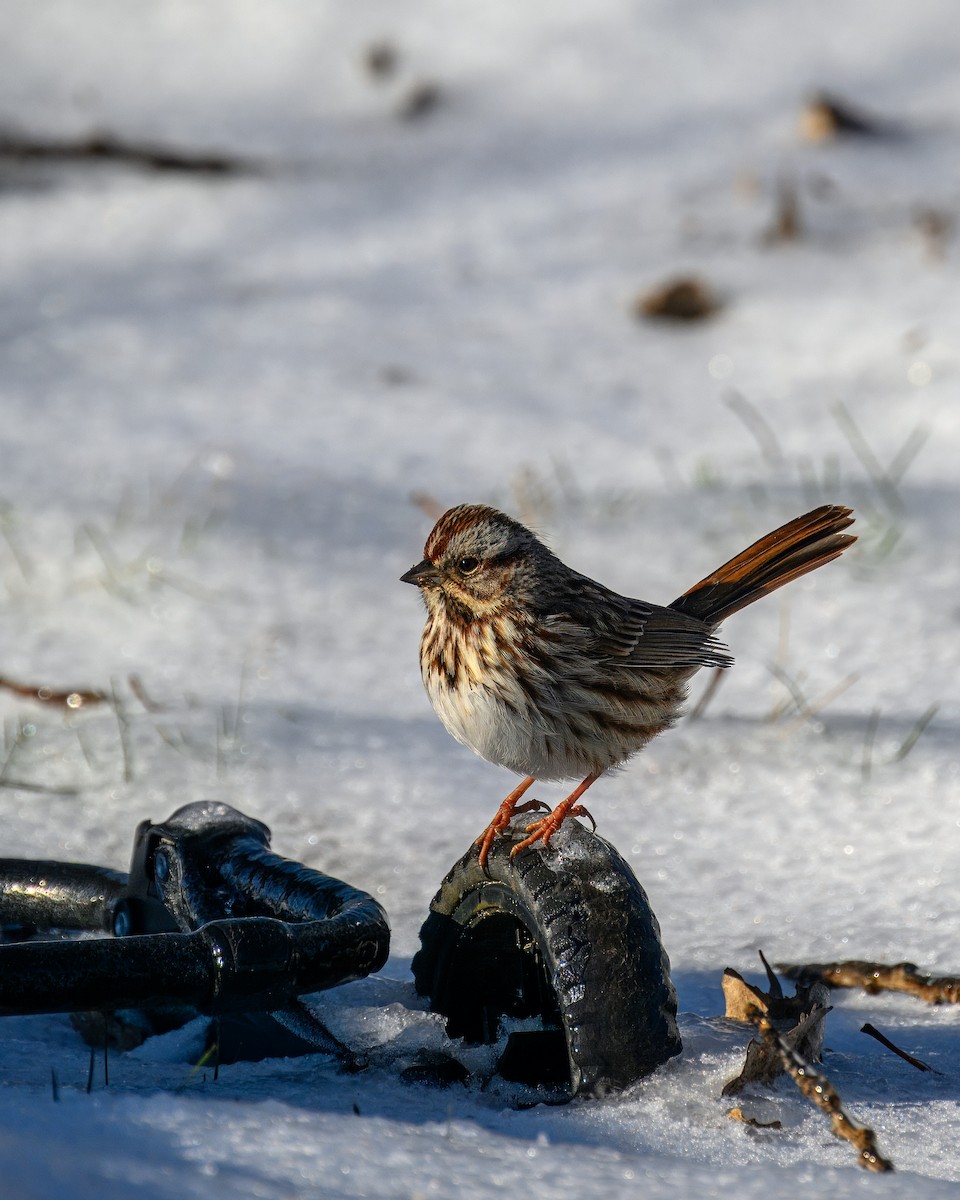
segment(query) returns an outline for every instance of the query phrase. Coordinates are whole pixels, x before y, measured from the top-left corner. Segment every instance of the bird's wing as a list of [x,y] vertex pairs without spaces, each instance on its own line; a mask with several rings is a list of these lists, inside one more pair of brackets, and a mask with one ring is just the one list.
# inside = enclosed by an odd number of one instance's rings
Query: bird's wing
[[598,659],[614,665],[635,668],[678,668],[723,667],[732,665],[733,659],[724,644],[714,637],[710,625],[681,612],[618,595],[587,579],[582,578],[569,594],[569,610],[549,616],[546,623],[559,631],[576,629],[586,635],[584,647]]

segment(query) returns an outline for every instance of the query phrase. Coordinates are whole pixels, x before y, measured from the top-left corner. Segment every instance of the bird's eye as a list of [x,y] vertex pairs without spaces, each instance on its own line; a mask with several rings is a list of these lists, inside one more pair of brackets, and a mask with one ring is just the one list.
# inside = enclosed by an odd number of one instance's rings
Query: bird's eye
[[476,572],[480,565],[479,559],[474,556],[467,555],[460,558],[457,563],[457,568],[460,574],[467,576]]

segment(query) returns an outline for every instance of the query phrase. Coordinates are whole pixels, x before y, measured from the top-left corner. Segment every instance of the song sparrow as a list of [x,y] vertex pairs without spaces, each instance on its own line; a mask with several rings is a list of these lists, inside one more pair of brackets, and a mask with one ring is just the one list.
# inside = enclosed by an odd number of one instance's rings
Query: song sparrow
[[524,776],[478,839],[480,863],[484,866],[495,836],[508,826],[514,814],[548,806],[520,799],[536,780],[583,779],[553,811],[526,827],[527,836],[512,849],[513,855],[539,841],[546,845],[567,816],[589,815],[577,802],[604,771],[620,765],[678,719],[689,679],[701,667],[728,667],[734,661],[713,634],[725,617],[836,557],[856,539],[843,531],[853,523],[850,508],[824,505],[770,533],[691,588],[667,607],[627,598],[565,566],[528,528],[493,508],[465,503],[443,514],[426,541],[424,559],[400,578],[419,587],[428,613],[420,645],[421,674],[432,705],[448,731],[482,757]]

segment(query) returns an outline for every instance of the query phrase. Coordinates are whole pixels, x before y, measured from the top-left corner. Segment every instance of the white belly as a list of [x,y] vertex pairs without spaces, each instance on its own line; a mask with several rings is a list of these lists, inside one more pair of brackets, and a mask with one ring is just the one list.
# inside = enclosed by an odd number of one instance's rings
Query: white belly
[[531,775],[541,780],[580,779],[595,768],[578,753],[568,754],[565,748],[566,738],[547,728],[543,716],[524,706],[519,711],[503,702],[495,693],[484,687],[453,689],[441,684],[427,682],[427,691],[435,711],[450,734],[484,759],[522,775]]

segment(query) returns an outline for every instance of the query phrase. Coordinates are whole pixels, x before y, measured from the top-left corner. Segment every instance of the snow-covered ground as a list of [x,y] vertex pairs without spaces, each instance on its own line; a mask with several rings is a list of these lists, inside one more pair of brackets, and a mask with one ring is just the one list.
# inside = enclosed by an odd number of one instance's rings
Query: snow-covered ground
[[[958,248],[951,235],[960,204],[960,37],[951,0],[774,4],[711,0],[358,4],[6,0],[0,54],[0,125],[57,139],[91,132],[254,158],[260,173],[218,179],[100,166],[0,162],[0,676],[20,682],[114,690],[130,743],[112,705],[65,716],[3,692],[2,853],[126,865],[135,824],[200,798],[217,797],[270,824],[275,849],[367,888],[386,905],[394,929],[391,959],[380,976],[325,995],[321,1009],[343,1038],[371,1049],[372,1069],[350,1078],[316,1058],[224,1067],[216,1084],[183,1063],[189,1029],[112,1060],[110,1086],[86,1095],[87,1053],[65,1017],[11,1018],[0,1024],[0,1164],[8,1197],[238,1197],[602,1196],[955,1195],[960,1173],[959,1013],[900,998],[835,994],[824,1067],[854,1117],[871,1125],[901,1176],[869,1177],[787,1080],[743,1105],[785,1128],[762,1132],[730,1120],[720,1088],[739,1068],[747,1035],[718,1020],[724,966],[759,979],[758,948],[773,960],[909,959],[941,974],[960,970],[960,661]],[[446,736],[421,690],[417,660],[421,606],[397,576],[421,556],[429,502],[490,501],[536,525],[569,563],[627,593],[665,603],[756,537],[824,499],[856,506],[861,542],[844,559],[730,621],[723,634],[739,660],[700,720],[686,721],[590,794],[601,831],[628,857],[658,913],[679,994],[685,1054],[625,1097],[519,1111],[500,1092],[406,1085],[399,1071],[420,1046],[443,1047],[442,1028],[415,997],[408,968],[433,889],[513,783]],[[680,271],[703,276],[725,300],[714,319],[680,328],[637,321],[630,311],[637,293]],[[797,131],[803,101],[825,87],[902,126],[897,136],[806,143]],[[858,1031],[868,1020],[943,1074],[919,1073]],[[769,241],[781,189],[797,194],[800,237]],[[377,79],[363,65],[366,48],[387,38],[399,53],[395,74]],[[419,83],[435,83],[439,102],[417,120],[396,115]],[[809,720],[788,708],[784,672],[818,710]],[[163,709],[147,712],[129,683],[132,674]]]

